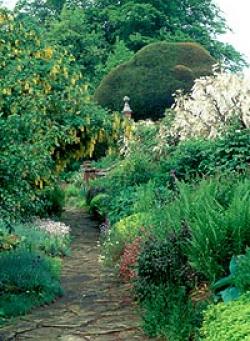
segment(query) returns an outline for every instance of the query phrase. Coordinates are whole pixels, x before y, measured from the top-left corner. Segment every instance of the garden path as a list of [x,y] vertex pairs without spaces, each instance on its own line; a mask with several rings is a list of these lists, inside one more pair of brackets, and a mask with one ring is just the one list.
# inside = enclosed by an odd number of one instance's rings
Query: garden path
[[127,287],[119,282],[111,269],[103,269],[98,261],[100,250],[98,241],[99,239],[99,232],[96,225],[84,211],[66,211],[63,217],[63,221],[72,228],[72,233],[74,237],[71,256],[65,258],[62,274],[62,284],[65,291],[65,295],[53,304],[36,309],[30,314],[20,318],[13,320],[12,324],[3,328],[0,332],[0,341],[15,340],[35,340],[52,341],[56,340],[67,341],[89,340],[90,341],[118,341],[147,340],[140,329],[135,306],[130,297],[129,291]]

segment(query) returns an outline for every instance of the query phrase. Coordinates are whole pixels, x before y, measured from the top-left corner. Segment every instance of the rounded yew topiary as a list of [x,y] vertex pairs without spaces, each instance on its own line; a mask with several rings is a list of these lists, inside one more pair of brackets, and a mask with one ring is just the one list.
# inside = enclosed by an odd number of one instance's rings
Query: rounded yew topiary
[[113,69],[102,81],[95,93],[95,100],[102,106],[114,110],[121,110],[123,106],[123,98],[125,95],[131,97],[131,106],[136,120],[140,119],[149,118],[156,119],[163,115],[165,109],[173,104],[173,93],[180,88],[186,91],[190,90],[195,79],[199,77],[211,74],[213,66],[216,62],[204,48],[195,43],[174,43],[160,42],[151,44],[138,51],[131,60]]

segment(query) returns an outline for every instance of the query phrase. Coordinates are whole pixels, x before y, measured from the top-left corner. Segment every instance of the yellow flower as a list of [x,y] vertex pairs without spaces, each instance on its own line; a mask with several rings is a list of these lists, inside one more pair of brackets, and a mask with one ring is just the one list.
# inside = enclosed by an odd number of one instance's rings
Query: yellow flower
[[46,59],[51,59],[53,55],[53,49],[50,47],[48,47],[43,50],[44,56]]

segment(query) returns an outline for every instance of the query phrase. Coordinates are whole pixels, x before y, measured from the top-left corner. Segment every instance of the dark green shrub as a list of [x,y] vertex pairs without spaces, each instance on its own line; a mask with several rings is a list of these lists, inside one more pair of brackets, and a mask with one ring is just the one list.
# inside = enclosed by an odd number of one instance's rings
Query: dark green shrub
[[89,206],[94,197],[101,193],[104,193],[105,191],[105,189],[101,187],[93,186],[93,187],[91,186],[86,192],[86,204]]
[[232,340],[236,341],[249,340],[250,332],[250,292],[241,297],[237,300],[226,304],[222,303],[215,305],[211,305],[205,313],[203,325],[201,329],[201,339],[205,341],[225,341]]
[[129,186],[133,186],[142,184],[146,183],[154,176],[154,172],[155,168],[150,159],[148,155],[143,154],[139,153],[134,153],[128,158],[119,163],[117,167],[110,172],[107,178],[109,187],[115,192]]
[[200,140],[188,140],[180,143],[170,151],[167,158],[161,160],[161,167],[160,171],[163,175],[163,178],[169,182],[170,185],[173,189],[174,182],[174,178],[177,178],[179,180],[191,181],[199,177],[203,176],[206,172],[205,164],[209,164],[214,144],[214,143],[210,141]]
[[148,45],[135,54],[135,56],[128,62],[119,66],[113,70],[105,77],[96,91],[95,95],[95,99],[99,104],[112,110],[121,110],[123,105],[123,97],[126,95],[131,98],[131,104],[134,114],[136,120],[143,118],[151,118],[156,119],[163,115],[165,109],[173,104],[173,99],[172,95],[177,89],[190,90],[193,84],[194,79],[212,73],[212,66],[216,63],[206,50],[199,45],[194,43],[171,43],[161,42]]
[[226,172],[245,172],[249,170],[250,158],[250,129],[239,129],[232,127],[226,134],[220,137],[215,140],[213,148],[209,151],[210,155],[209,160],[203,160],[202,165],[206,172],[212,174],[219,171]]
[[147,295],[151,295],[151,286],[170,285],[184,285],[189,289],[193,287],[195,280],[195,273],[190,266],[188,262],[188,259],[184,252],[184,246],[190,238],[190,232],[185,225],[178,231],[173,231],[169,232],[164,240],[158,240],[153,237],[146,241],[142,249],[138,258],[137,273],[137,279],[135,283],[136,294],[138,298],[143,300]]
[[63,190],[58,186],[55,187],[50,189],[47,189],[44,193],[42,197],[45,203],[44,211],[49,215],[60,215],[62,212],[65,205],[65,194]]
[[[0,254],[0,271],[1,275],[0,284],[0,299],[1,315],[8,317],[26,313],[29,311],[32,306],[39,305],[53,301],[58,296],[62,295],[62,291],[59,280],[60,274],[60,262],[55,259],[45,258],[37,253],[31,253],[24,249],[20,249],[9,252],[4,252]],[[25,303],[27,299],[27,306]]]
[[108,212],[108,204],[110,201],[110,199],[108,195],[104,193],[99,193],[101,194],[98,194],[91,200],[89,208],[90,209],[90,213],[97,218],[104,219],[106,216]]

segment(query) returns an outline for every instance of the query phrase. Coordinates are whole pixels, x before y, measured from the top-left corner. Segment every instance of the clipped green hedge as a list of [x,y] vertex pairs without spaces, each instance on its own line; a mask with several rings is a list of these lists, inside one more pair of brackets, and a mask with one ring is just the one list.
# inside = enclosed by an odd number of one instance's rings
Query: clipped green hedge
[[207,341],[226,341],[230,340],[237,341],[250,340],[250,293],[247,293],[238,300],[227,304],[223,303],[214,306],[210,306],[210,308],[206,311],[202,328],[201,327],[202,340]]
[[195,43],[171,43],[161,42],[151,44],[140,50],[130,61],[119,66],[111,71],[102,81],[95,93],[95,99],[101,106],[106,107],[112,110],[122,110],[124,95],[131,97],[131,106],[133,110],[135,119],[151,118],[155,119],[163,115],[165,109],[173,103],[173,94],[178,88],[187,91],[192,87],[194,79],[206,75],[211,74],[213,66],[216,62],[204,48]]

